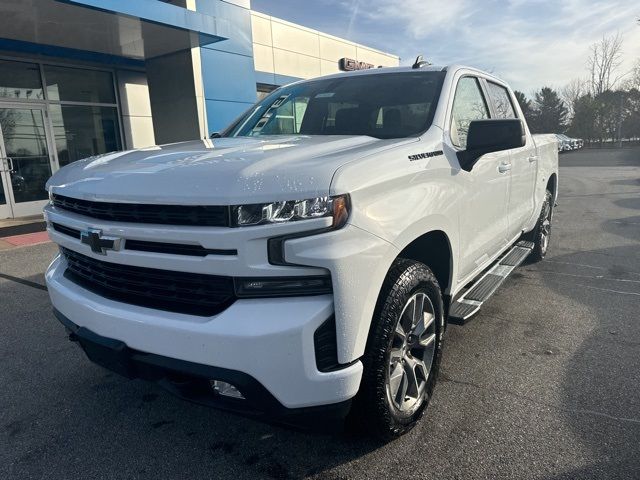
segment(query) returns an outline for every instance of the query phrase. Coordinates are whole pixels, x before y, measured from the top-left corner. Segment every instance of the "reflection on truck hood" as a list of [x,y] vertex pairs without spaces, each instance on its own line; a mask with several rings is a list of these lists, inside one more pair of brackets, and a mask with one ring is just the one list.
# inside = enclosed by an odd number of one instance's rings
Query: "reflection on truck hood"
[[416,139],[384,140],[363,136],[274,136],[255,138],[224,138],[186,142],[102,155],[76,162],[60,170],[48,182],[54,193],[91,200],[173,204],[233,204],[297,199],[328,195],[333,173],[344,163],[398,143],[404,143]]

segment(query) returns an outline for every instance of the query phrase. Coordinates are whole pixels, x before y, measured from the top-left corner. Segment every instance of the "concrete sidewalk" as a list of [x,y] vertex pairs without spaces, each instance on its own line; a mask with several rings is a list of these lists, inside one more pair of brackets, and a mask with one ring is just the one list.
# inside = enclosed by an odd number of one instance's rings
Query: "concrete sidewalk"
[[4,250],[20,246],[33,245],[49,241],[46,231],[46,224],[42,215],[23,217],[21,218],[0,220],[0,250]]

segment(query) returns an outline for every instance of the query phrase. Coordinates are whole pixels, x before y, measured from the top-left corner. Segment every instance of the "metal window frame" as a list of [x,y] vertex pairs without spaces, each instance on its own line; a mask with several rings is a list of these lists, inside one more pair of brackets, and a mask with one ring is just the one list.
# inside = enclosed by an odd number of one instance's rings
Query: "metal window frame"
[[475,80],[479,91],[485,105],[488,115],[488,119],[494,118],[492,106],[489,101],[488,93],[482,81],[484,78],[472,72],[465,72],[456,79],[451,101],[451,105],[447,112],[445,123],[448,127],[449,131],[449,141],[456,151],[460,151],[464,150],[461,146],[454,144],[451,134],[453,119],[453,111],[458,87],[461,81],[466,78],[471,78]]
[[[46,61],[40,58],[33,58],[26,56],[20,56],[0,55],[0,60],[27,63],[38,66],[39,74],[43,90],[43,99],[22,99],[0,98],[0,106],[4,103],[17,103],[25,105],[34,104],[44,106],[46,128],[52,143],[51,148],[53,156],[52,173],[56,172],[60,168],[50,110],[50,105],[71,106],[83,106],[116,108],[116,114],[118,121],[118,131],[121,149],[126,149],[126,141],[124,133],[120,93],[118,87],[117,72],[122,69],[78,63],[59,61]],[[54,66],[106,72],[110,73],[114,93],[115,103],[103,103],[57,100],[50,100],[48,96],[44,66]],[[143,69],[128,68],[124,70],[140,71],[144,72]]]

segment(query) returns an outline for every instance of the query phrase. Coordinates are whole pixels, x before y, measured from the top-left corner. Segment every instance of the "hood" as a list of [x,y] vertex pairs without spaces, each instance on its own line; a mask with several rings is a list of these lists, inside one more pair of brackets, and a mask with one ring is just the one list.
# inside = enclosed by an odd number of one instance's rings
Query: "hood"
[[280,136],[256,138],[243,137],[193,141],[102,155],[75,162],[59,170],[47,183],[47,187],[54,193],[82,199],[102,201],[202,205],[256,203],[283,200],[293,200],[328,195],[333,174],[342,165],[352,160],[414,139],[381,140],[365,136]]

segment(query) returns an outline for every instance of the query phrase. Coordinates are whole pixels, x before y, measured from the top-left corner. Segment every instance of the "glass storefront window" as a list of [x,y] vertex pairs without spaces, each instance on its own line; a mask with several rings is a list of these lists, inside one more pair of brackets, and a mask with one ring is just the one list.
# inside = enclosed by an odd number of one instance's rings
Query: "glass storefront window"
[[0,124],[6,155],[10,160],[10,180],[15,202],[20,203],[46,199],[45,183],[52,173],[45,129],[43,111],[38,107],[26,108],[0,108]]
[[0,98],[4,99],[21,100],[29,99],[34,100],[43,100],[43,90],[39,68],[37,64],[16,61],[0,60]]
[[68,101],[98,103],[116,103],[112,74],[109,72],[76,68],[45,65],[44,70],[45,79],[47,86],[47,92],[48,100],[53,101]]
[[113,107],[81,106],[68,105],[57,105],[51,104],[50,113],[60,168],[74,161],[94,155],[121,150],[121,142],[119,129],[117,109]]

